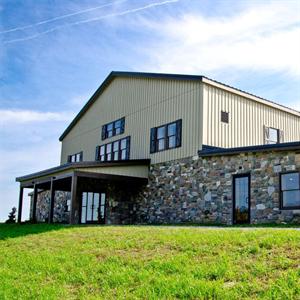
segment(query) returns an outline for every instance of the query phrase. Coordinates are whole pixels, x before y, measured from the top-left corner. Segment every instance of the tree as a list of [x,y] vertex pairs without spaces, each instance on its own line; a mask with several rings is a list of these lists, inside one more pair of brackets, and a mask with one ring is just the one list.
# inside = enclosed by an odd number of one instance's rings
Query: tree
[[17,211],[16,207],[13,207],[11,212],[9,213],[8,218],[6,221],[6,223],[15,223],[16,221],[16,211]]

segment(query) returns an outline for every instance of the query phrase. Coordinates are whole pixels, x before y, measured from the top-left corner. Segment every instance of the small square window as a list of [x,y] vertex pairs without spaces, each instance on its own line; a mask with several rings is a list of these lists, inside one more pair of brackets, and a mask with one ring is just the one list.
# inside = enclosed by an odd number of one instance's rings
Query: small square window
[[229,113],[227,112],[221,111],[221,122],[225,123],[229,123]]
[[264,126],[264,140],[265,144],[277,144],[283,141],[283,131],[281,131],[278,129],[270,127]]

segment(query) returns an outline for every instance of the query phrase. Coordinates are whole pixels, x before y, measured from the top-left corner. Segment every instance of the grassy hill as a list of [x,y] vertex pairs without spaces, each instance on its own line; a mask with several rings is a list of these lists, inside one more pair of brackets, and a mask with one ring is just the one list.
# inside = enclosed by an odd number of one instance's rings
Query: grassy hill
[[268,228],[252,229],[214,228],[210,229],[198,227],[104,226],[77,227],[54,225],[0,225],[0,299],[212,299],[300,299],[300,231],[293,229],[274,229]]

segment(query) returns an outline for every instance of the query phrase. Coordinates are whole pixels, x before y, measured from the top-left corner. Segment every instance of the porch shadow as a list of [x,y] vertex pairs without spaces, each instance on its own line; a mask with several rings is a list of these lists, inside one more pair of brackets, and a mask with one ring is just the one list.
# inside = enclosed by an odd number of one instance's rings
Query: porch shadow
[[20,224],[10,224],[0,223],[0,241],[5,240],[11,238],[15,238],[33,234],[38,234],[53,231],[61,230],[70,228],[70,226],[61,224],[42,224],[44,223],[38,224],[28,224],[24,223]]

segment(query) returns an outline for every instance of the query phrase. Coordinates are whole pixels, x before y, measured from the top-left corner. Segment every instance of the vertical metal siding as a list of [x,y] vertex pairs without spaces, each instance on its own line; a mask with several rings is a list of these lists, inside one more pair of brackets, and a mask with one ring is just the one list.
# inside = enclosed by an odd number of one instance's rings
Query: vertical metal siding
[[[205,109],[203,121],[203,144],[221,147],[234,147],[263,144],[264,142],[263,129],[263,125],[280,129],[284,131],[284,142],[300,141],[300,118],[295,115],[289,113],[254,101],[238,95],[220,89],[204,83],[203,87],[204,91],[203,96],[203,105]],[[229,112],[229,124],[222,123],[220,119],[221,110]]]
[[[62,148],[61,163],[67,162],[67,154],[75,153],[79,151],[83,151],[84,160],[94,160],[95,156],[95,149],[96,145],[105,144],[129,135],[131,136],[131,142],[130,159],[151,158],[152,162],[156,163],[196,155],[201,146],[202,122],[201,114],[202,108],[202,97],[201,82],[153,79],[129,78],[115,78],[99,98],[85,114],[81,118],[62,142]],[[150,129],[179,119],[182,119],[182,147],[164,151],[158,153],[150,154]],[[113,121],[125,116],[125,130],[124,134],[108,139],[101,141],[101,128],[103,124]]]

